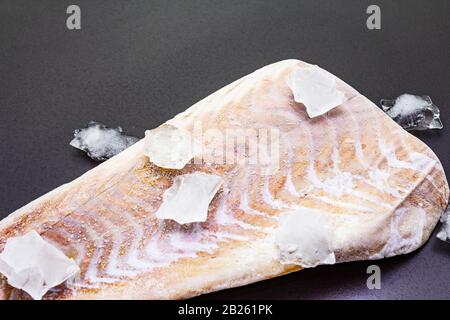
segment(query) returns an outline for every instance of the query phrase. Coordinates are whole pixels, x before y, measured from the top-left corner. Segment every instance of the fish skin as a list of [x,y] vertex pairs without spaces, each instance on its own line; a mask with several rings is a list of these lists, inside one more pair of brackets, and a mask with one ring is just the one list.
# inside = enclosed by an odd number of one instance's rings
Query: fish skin
[[[277,225],[277,215],[293,207],[303,207],[328,213],[335,235],[335,253],[337,262],[374,259],[412,252],[426,242],[446,207],[449,194],[448,184],[441,164],[433,152],[422,142],[402,129],[371,102],[347,84],[336,78],[338,88],[345,93],[348,101],[317,119],[309,119],[303,105],[295,102],[285,80],[291,70],[309,65],[298,60],[286,60],[265,67],[230,84],[201,101],[167,122],[193,133],[196,122],[202,121],[203,131],[211,127],[222,132],[230,128],[275,128],[281,131],[280,148],[280,169],[270,176],[260,175],[258,167],[241,164],[190,164],[180,171],[161,169],[151,164],[143,154],[143,140],[75,180],[56,189],[18,210],[0,222],[0,252],[8,239],[34,230],[80,264],[81,273],[78,278],[51,291],[43,298],[50,299],[181,299],[263,280],[300,270],[300,266],[284,265],[279,262],[272,231]],[[211,203],[207,222],[181,226],[172,221],[158,221],[154,215],[161,202],[163,193],[170,186],[174,176],[196,171],[220,175],[224,180],[224,185]],[[10,287],[0,277],[0,299],[28,299],[26,294]],[[206,148],[215,148],[213,142]]]

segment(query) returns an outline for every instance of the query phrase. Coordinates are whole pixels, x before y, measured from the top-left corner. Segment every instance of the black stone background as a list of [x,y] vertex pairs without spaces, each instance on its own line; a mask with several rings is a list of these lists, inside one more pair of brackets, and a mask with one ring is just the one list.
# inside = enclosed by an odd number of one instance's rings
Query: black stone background
[[[450,119],[449,61],[450,47],[450,2],[446,0],[351,1],[347,0],[285,0],[281,1],[257,0],[172,0],[168,1],[68,0],[0,0],[0,213],[2,217],[58,186],[72,180],[96,165],[82,154],[68,145],[74,129],[95,120],[111,125],[122,125],[129,133],[142,137],[146,129],[155,127],[226,84],[267,64],[287,58],[296,58],[320,65],[349,83],[373,101],[396,96],[405,92],[430,95],[441,110],[445,129],[439,132],[427,132],[416,135],[436,151],[448,173],[450,169],[449,137]],[[207,295],[201,298],[358,299],[450,298],[450,245],[438,241],[434,234],[425,247],[409,255],[377,261],[382,270],[382,290],[366,289],[366,267],[375,262],[360,262],[321,267],[250,285]],[[69,4],[78,4],[82,11],[82,31],[69,31],[66,27],[66,9]],[[366,9],[369,4],[378,4],[382,10],[382,30],[370,31],[366,28]]]

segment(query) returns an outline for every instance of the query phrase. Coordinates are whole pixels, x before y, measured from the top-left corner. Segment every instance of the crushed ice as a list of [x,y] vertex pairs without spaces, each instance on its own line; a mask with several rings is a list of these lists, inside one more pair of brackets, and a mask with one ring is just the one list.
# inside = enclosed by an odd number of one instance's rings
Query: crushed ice
[[112,128],[108,127],[101,123],[93,121],[91,121],[86,128],[76,129],[74,132],[74,138],[70,143],[70,145],[87,153],[88,156],[94,160],[99,161],[103,161],[112,157],[126,149],[137,142],[139,139],[135,137],[124,134],[122,127]]
[[450,206],[449,206],[442,216],[441,219],[442,225],[440,230],[437,235],[437,238],[443,241],[445,241],[450,242]]
[[440,117],[440,111],[438,107],[432,103],[430,96],[419,96],[408,94],[403,94],[394,100],[385,99],[381,100],[381,105],[386,114],[390,117],[406,130],[410,131],[415,130],[442,129],[443,127]]

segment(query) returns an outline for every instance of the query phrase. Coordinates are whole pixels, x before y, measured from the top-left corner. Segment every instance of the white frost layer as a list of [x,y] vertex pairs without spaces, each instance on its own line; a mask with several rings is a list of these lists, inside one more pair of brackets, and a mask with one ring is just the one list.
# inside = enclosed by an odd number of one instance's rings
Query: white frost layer
[[337,89],[336,84],[336,79],[330,74],[317,66],[310,66],[312,67],[298,68],[291,72],[287,80],[287,83],[293,93],[294,99],[296,102],[304,104],[309,117],[313,118],[322,115],[345,102],[347,100],[343,92]]
[[219,189],[222,183],[221,177],[202,173],[194,173],[182,175],[175,177],[173,184],[170,188],[165,191],[163,198],[163,202],[157,211],[156,216],[160,219],[171,219],[181,224],[196,222],[203,222],[207,220],[208,208],[210,203]]
[[201,152],[201,145],[192,137],[190,133],[186,131],[169,124],[165,124],[153,130],[146,131],[145,144],[145,155],[149,157],[150,161],[161,168],[174,169],[181,169],[192,159]]
[[395,105],[390,109],[387,112],[388,115],[393,118],[400,116],[404,117],[415,113],[429,106],[430,102],[424,99],[423,97],[409,94],[403,94],[395,100]]
[[115,128],[110,128],[100,123],[94,122],[90,122],[86,128],[76,130],[74,134],[74,138],[70,143],[70,145],[85,152],[93,159],[99,161],[108,159],[118,154],[138,141],[139,139],[134,137],[125,135],[121,127]]
[[292,264],[299,265],[305,268],[311,268],[323,264],[334,264],[336,261],[332,247],[332,234],[328,219],[325,215],[305,209],[300,209],[292,212],[282,214],[280,218],[280,224],[275,234],[275,242],[280,251],[280,262],[283,264]]
[[437,235],[437,239],[438,238],[443,241],[450,241],[450,205],[441,217],[442,226],[440,230]]
[[0,255],[0,272],[6,276],[9,284],[28,293],[34,300],[40,300],[47,291],[74,276],[79,272],[79,267],[61,251],[41,238],[41,237],[36,231],[32,231],[22,236],[8,239],[3,252]]

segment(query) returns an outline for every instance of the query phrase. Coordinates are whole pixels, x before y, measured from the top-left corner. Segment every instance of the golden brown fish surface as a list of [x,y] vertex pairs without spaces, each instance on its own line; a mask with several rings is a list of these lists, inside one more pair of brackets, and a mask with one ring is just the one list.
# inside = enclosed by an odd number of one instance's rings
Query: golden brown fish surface
[[[27,205],[0,222],[0,253],[8,238],[34,230],[78,263],[82,272],[77,278],[50,291],[44,298],[51,299],[179,299],[242,285],[278,276],[301,269],[297,266],[280,264],[272,232],[277,226],[280,213],[297,208],[308,208],[326,213],[332,222],[337,262],[379,258],[411,252],[427,241],[447,203],[449,189],[442,166],[433,152],[423,143],[402,129],[365,97],[337,78],[338,88],[345,93],[347,101],[324,115],[313,119],[309,118],[303,105],[295,102],[285,80],[294,68],[303,68],[310,65],[297,60],[286,60],[265,67],[221,89],[168,122],[193,133],[196,126],[205,131],[213,129],[225,135],[226,130],[275,129],[279,132],[279,167],[271,174],[262,174],[258,164],[250,164],[243,161],[224,164],[204,161],[200,164],[191,163],[181,170],[159,169],[143,155],[143,140],[70,183],[62,186]],[[173,221],[156,219],[155,212],[161,204],[163,192],[170,187],[174,176],[198,171],[222,176],[224,183],[211,204],[206,222],[180,225]],[[28,299],[26,294],[9,286],[4,278],[0,278],[0,299]],[[217,147],[219,141],[205,143],[206,149]]]

